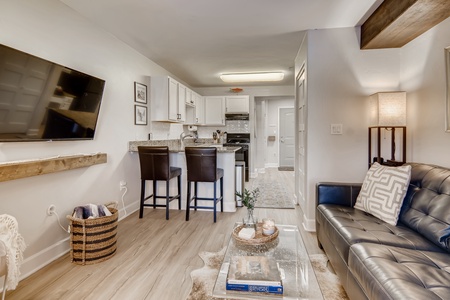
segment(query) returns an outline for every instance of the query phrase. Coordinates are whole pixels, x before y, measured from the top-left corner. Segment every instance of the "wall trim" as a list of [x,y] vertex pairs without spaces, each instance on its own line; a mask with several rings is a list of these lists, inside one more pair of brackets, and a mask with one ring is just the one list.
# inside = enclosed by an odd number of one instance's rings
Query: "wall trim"
[[316,231],[315,224],[315,219],[308,219],[306,215],[304,213],[303,215],[303,219],[304,221],[302,222],[303,226],[304,229],[309,232],[314,232]]
[[[24,260],[20,268],[21,273],[20,280],[22,280],[28,277],[49,264],[61,257],[67,254],[70,250],[70,236],[65,238],[35,254],[25,259]],[[140,202],[136,201],[126,207],[127,211],[126,217],[123,207],[119,209],[119,222],[133,213],[139,209],[139,203]]]

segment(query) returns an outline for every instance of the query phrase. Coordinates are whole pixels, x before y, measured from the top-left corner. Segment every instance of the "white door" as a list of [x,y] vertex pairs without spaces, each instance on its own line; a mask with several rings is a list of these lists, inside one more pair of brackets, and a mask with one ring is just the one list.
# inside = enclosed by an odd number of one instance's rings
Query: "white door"
[[52,67],[52,63],[38,58],[22,54],[5,47],[0,47],[0,124],[2,129],[2,133],[15,133],[26,134],[33,117],[34,112],[37,108],[42,95],[46,87],[47,81]]
[[279,108],[279,131],[280,129],[279,137],[279,167],[294,167],[295,155],[295,113],[294,108]]

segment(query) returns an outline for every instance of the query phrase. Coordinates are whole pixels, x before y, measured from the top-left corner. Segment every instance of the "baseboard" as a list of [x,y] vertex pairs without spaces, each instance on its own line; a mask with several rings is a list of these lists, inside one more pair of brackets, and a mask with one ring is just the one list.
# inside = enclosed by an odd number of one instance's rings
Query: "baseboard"
[[55,260],[66,254],[70,249],[70,236],[62,240],[43,250],[31,256],[26,258],[22,263],[20,267],[21,274],[20,279],[21,280],[31,275]]
[[309,232],[314,232],[316,231],[315,224],[315,219],[308,219],[304,213],[303,215],[303,220],[304,220],[302,224],[304,229]]
[[[20,280],[21,280],[31,275],[52,262],[57,259],[63,256],[70,251],[70,236],[62,240],[39,252],[31,256],[26,258],[22,263],[20,269],[21,273]],[[123,207],[121,207],[123,203],[119,203],[118,212],[119,210],[119,222],[124,218],[139,209],[139,202],[137,201],[126,207],[126,215]]]

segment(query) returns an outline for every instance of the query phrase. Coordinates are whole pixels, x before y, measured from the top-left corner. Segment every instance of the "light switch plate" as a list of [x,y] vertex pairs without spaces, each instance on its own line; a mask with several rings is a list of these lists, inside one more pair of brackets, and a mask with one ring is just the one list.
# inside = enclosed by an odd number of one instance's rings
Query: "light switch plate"
[[343,133],[343,125],[341,124],[331,124],[331,134],[334,135],[342,135]]

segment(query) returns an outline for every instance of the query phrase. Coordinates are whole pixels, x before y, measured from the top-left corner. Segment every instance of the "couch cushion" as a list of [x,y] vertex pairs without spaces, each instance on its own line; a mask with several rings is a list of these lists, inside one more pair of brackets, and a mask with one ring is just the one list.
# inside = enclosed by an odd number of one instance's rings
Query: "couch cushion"
[[410,164],[412,167],[410,185],[404,201],[403,207],[399,218],[399,222],[418,232],[440,247],[450,252],[450,237],[449,233],[450,223],[450,169],[424,164]]
[[367,172],[366,176],[354,207],[371,214],[392,225],[396,225],[402,204],[410,181],[411,169],[409,165],[397,167],[382,166],[378,163],[374,163]]
[[365,212],[353,208],[330,204],[322,204],[317,207],[317,221],[320,225],[320,230],[326,232],[331,242],[340,254],[345,262],[348,263],[348,259],[349,249],[352,244],[366,242],[388,245],[397,246],[414,249],[427,250],[442,252],[440,248],[406,226],[398,225],[397,226],[391,225]]
[[450,299],[450,256],[446,253],[423,251],[364,243],[352,245],[350,250],[349,263],[349,269],[355,278],[364,290],[369,299],[425,299],[429,300],[436,299]]

